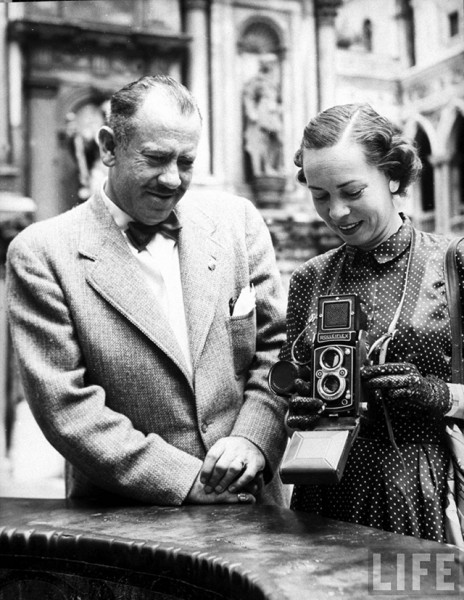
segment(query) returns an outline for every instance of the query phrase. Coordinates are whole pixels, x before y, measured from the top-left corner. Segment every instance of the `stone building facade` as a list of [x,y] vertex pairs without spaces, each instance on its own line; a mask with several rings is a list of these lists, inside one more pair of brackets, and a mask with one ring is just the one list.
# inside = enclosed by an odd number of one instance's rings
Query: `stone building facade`
[[[464,232],[464,20],[462,0],[82,0],[19,2],[0,3],[0,257],[3,266],[5,249],[13,234],[33,218],[40,220],[61,212],[86,199],[105,174],[96,150],[95,133],[104,119],[109,95],[124,84],[146,74],[165,73],[180,79],[195,93],[204,117],[204,130],[193,183],[198,188],[224,189],[249,197],[258,205],[270,228],[285,283],[296,265],[337,243],[312,210],[309,193],[296,183],[293,159],[305,123],[320,110],[334,104],[365,100],[407,129],[419,145],[425,166],[423,179],[413,190],[405,208],[421,228],[446,232]],[[4,278],[0,275],[0,458],[5,452],[7,426],[12,405],[20,395],[13,372],[4,308]]]
[[366,100],[379,110],[400,124],[419,147],[424,166],[422,178],[412,191],[405,208],[420,228],[430,231],[464,233],[464,10],[462,0],[387,0],[380,2],[369,0],[345,0],[337,15],[337,103]]

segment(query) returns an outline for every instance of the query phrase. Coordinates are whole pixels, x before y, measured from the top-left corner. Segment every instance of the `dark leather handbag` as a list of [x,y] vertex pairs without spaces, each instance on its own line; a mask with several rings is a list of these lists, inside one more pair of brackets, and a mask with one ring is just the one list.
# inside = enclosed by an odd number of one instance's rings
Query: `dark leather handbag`
[[[464,423],[462,419],[454,419],[450,418],[446,427],[447,439],[451,455],[447,481],[447,496],[448,504],[445,511],[445,523],[447,542],[464,549]],[[445,276],[445,286],[451,323],[452,359],[452,383],[464,384],[463,344],[462,337],[462,322],[460,288],[456,260],[456,248],[463,238],[454,238],[450,243],[446,251],[444,268]]]

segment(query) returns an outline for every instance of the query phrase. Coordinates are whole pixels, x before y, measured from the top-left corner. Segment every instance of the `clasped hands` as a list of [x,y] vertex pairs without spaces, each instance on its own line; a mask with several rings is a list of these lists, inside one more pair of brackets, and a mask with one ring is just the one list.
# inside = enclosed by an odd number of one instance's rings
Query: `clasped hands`
[[[443,380],[431,375],[422,376],[415,365],[405,362],[403,363],[386,363],[382,365],[373,365],[361,367],[361,376],[364,389],[374,392],[380,392],[388,406],[400,402],[416,408],[420,411],[427,411],[434,416],[444,416],[451,409],[452,400],[449,388]],[[324,409],[324,404],[321,400],[311,397],[311,385],[298,378],[295,382],[296,394],[292,397],[286,419],[289,428],[307,430],[315,427]],[[366,401],[369,401],[369,394],[366,394]]]
[[186,503],[201,504],[226,503],[252,503],[256,501],[256,496],[264,485],[262,473],[265,467],[265,459],[258,447],[246,438],[239,436],[229,436],[218,440],[208,451],[201,469],[186,499]]

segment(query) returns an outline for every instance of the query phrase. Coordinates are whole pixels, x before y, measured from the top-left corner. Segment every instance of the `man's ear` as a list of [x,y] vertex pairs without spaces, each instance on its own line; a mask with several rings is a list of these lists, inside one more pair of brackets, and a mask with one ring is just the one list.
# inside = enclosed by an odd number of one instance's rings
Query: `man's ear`
[[115,160],[115,145],[114,132],[110,127],[106,126],[102,126],[98,132],[97,137],[100,153],[101,159],[104,165],[108,167],[114,166]]

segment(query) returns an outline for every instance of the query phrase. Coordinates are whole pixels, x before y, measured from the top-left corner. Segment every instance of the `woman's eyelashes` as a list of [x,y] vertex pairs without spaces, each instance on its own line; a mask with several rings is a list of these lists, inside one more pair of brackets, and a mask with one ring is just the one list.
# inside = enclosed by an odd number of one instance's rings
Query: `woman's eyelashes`
[[329,198],[329,194],[324,194],[312,192],[311,191],[313,199],[316,201],[322,201]]
[[354,191],[349,191],[347,190],[343,192],[345,196],[351,199],[356,199],[362,196],[363,192],[364,192],[365,188],[360,188]]
[[[340,197],[353,200],[359,198],[364,194],[365,187],[354,190],[344,190],[340,192]],[[328,193],[314,192],[313,190],[312,195],[314,200],[319,201],[324,201],[330,199],[330,194]]]

